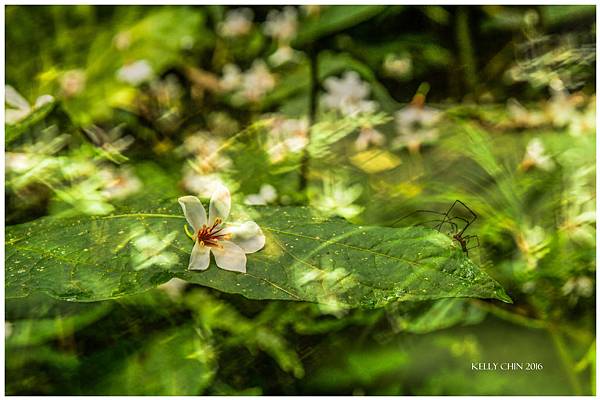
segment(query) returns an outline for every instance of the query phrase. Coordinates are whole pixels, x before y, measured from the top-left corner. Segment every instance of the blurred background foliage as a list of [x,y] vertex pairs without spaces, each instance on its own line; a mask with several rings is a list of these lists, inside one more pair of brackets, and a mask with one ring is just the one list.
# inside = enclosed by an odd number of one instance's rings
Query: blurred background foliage
[[[45,216],[104,215],[124,204],[136,208],[188,193],[207,197],[217,181],[226,183],[237,200],[250,204],[308,204],[326,214],[339,215],[357,223],[396,226],[424,223],[419,208],[443,212],[458,198],[479,216],[467,232],[478,236],[480,244],[469,256],[504,285],[515,304],[462,299],[397,304],[376,310],[338,310],[313,304],[249,300],[176,280],[144,294],[99,303],[68,303],[41,294],[6,301],[6,394],[175,394],[405,394],[432,395],[593,394],[595,387],[595,6],[327,6],[307,5],[298,7],[151,6],[6,6],[5,169],[6,224],[17,224]],[[471,362],[541,362],[542,371],[472,372]]]

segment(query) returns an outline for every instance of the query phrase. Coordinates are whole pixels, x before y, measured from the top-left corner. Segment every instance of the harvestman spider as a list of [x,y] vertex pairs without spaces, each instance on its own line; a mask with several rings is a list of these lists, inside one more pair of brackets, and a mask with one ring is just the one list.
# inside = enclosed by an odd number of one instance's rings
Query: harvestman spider
[[[468,256],[468,251],[479,246],[480,244],[477,235],[464,235],[465,232],[470,225],[477,219],[477,215],[467,206],[461,200],[456,200],[445,213],[428,210],[416,210],[397,220],[391,225],[393,225],[413,214],[422,212],[431,213],[443,216],[441,220],[435,220],[427,221],[417,224],[421,225],[434,222],[438,222],[434,229],[441,233],[445,224],[449,225],[451,229],[448,233],[451,237],[459,243],[463,252]],[[471,214],[472,218],[469,219],[457,216],[452,216],[450,214],[457,204],[461,205]],[[460,230],[458,224],[454,220],[459,220],[465,223]],[[471,240],[475,240],[477,244],[469,247],[469,243]]]

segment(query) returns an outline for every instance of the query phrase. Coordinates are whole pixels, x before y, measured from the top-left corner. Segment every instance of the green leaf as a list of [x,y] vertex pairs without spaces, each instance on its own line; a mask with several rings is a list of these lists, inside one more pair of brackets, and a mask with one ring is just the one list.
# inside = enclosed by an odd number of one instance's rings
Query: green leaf
[[98,380],[94,380],[95,386],[87,388],[90,394],[115,395],[151,395],[155,396],[164,395],[200,395],[213,379],[215,368],[215,354],[210,344],[203,340],[191,325],[171,329],[154,335],[137,350],[133,352],[119,362],[114,362],[115,357],[130,349],[123,348],[109,350],[96,357],[97,365],[110,365],[110,371]]
[[146,290],[175,277],[230,293],[237,293],[251,299],[273,299],[318,302],[333,308],[379,307],[391,302],[460,297],[494,298],[507,302],[511,301],[500,285],[471,262],[450,238],[434,230],[422,227],[395,228],[353,225],[343,219],[323,219],[306,207],[261,207],[245,210],[242,220],[251,218],[257,221],[267,237],[264,250],[248,255],[247,274],[230,273],[213,265],[205,272],[187,271],[187,263],[193,244],[184,231],[185,220],[175,199],[168,205],[143,213],[130,212],[102,217],[56,218],[48,217],[6,229],[6,297],[18,297],[40,290],[56,297],[73,301],[94,301],[122,296]]
[[22,120],[17,123],[12,125],[8,124],[5,125],[6,132],[5,141],[6,144],[9,144],[20,137],[24,133],[31,127],[41,121],[54,109],[56,102],[52,101],[52,102],[47,103],[38,108],[33,109],[31,113]]
[[337,6],[324,8],[318,17],[309,19],[303,22],[299,30],[298,35],[293,44],[295,46],[300,46],[315,41],[324,36],[344,30],[365,21],[382,12],[386,6],[378,5],[374,6],[370,5],[353,5],[351,6]]
[[[76,309],[77,304],[67,304],[68,307],[64,307],[59,311],[58,315],[32,318],[10,321],[11,333],[6,339],[6,346],[12,347],[23,346],[30,346],[42,344],[54,339],[67,337],[71,335],[76,331],[85,327],[95,322],[107,314],[112,308],[112,304],[105,302],[95,304],[90,304],[83,308]],[[19,299],[11,301],[23,301]]]
[[473,304],[469,300],[465,299],[448,298],[435,301],[432,303],[420,304],[419,302],[411,303],[406,307],[399,306],[392,304],[388,311],[388,319],[395,330],[416,333],[426,333],[460,324],[465,325],[479,323],[486,315],[485,311]]

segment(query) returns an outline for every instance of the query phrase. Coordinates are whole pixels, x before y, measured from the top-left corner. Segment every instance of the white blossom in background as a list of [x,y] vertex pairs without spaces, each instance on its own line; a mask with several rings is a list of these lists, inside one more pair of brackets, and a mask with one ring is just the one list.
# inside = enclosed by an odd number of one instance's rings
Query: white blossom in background
[[224,155],[220,150],[223,145],[223,141],[210,135],[208,132],[199,132],[185,138],[182,148],[185,154],[193,156],[192,164],[197,171],[206,174],[221,171],[230,167],[232,163],[230,158]]
[[[596,130],[596,99],[594,95],[587,99],[587,104],[581,110],[577,110],[571,117],[568,128],[568,133],[572,136],[577,137],[590,134],[595,134]],[[582,102],[586,100],[581,99]]]
[[549,251],[550,238],[545,230],[540,226],[528,226],[523,228],[516,238],[516,243],[526,262],[526,266],[528,270],[532,270],[536,268],[539,262]]
[[360,151],[367,150],[370,145],[380,146],[385,143],[385,137],[382,133],[375,129],[371,127],[362,127],[360,131],[359,135],[355,142],[355,150]]
[[398,56],[393,54],[388,54],[385,58],[383,64],[383,69],[387,75],[397,78],[401,79],[405,79],[410,77],[412,73],[413,66],[411,57],[407,55]]
[[182,146],[185,154],[190,155],[197,155],[204,156],[212,154],[218,151],[222,144],[222,141],[213,137],[211,137],[209,132],[202,131],[197,133],[190,135],[185,138]]
[[558,128],[562,128],[568,126],[573,117],[577,112],[576,107],[576,103],[566,90],[553,90],[551,98],[546,105],[547,110],[546,111],[549,118],[554,126]]
[[282,11],[276,10],[272,10],[268,13],[267,18],[264,24],[264,28],[265,34],[273,38],[281,45],[289,44],[296,36],[298,29],[298,14],[296,8],[287,5]]
[[74,69],[65,72],[61,77],[59,81],[61,90],[66,98],[73,97],[83,92],[85,88],[86,84],[86,75],[84,70],[78,69]]
[[23,173],[31,169],[39,163],[40,159],[34,155],[29,153],[17,152],[5,152],[5,164],[6,172]]
[[237,65],[233,64],[226,64],[223,68],[223,73],[222,77],[219,82],[220,87],[227,92],[232,91],[238,89],[241,85],[243,80],[243,76],[240,69]]
[[255,60],[253,63],[251,68],[244,73],[241,86],[241,94],[246,100],[254,102],[259,101],[267,93],[275,87],[275,77],[269,70],[266,64],[261,60]]
[[240,68],[233,64],[226,64],[223,69],[223,74],[219,82],[220,88],[227,92],[233,92],[233,96],[244,102],[248,101],[253,102],[261,101],[262,97],[274,88],[276,81],[275,77],[270,71],[264,61],[260,60],[255,60],[250,69],[242,73]]
[[181,279],[177,278],[173,278],[162,285],[158,286],[158,290],[159,289],[163,291],[173,300],[178,300],[182,295],[185,289],[189,284],[185,281]]
[[267,152],[272,163],[282,162],[289,153],[300,153],[308,144],[308,132],[309,126],[307,118],[295,119],[276,116],[272,121],[267,142]]
[[143,185],[140,179],[130,169],[126,168],[117,169],[113,168],[104,168],[99,171],[98,174],[105,183],[102,193],[107,199],[122,199],[127,197],[140,191]]
[[113,38],[113,43],[115,46],[117,50],[121,51],[126,50],[130,46],[132,41],[131,37],[131,33],[128,31],[121,31],[116,34]]
[[595,286],[594,281],[590,278],[586,276],[582,276],[578,277],[572,277],[565,283],[561,289],[563,295],[569,297],[569,301],[572,303],[576,303],[580,297],[590,297],[594,294]]
[[54,97],[50,95],[43,95],[37,98],[33,106],[31,106],[25,98],[13,87],[9,85],[5,85],[5,123],[10,124],[16,124],[28,116],[35,110],[45,105],[54,101]]
[[132,234],[132,246],[131,261],[135,270],[140,270],[155,266],[163,268],[169,268],[179,262],[178,256],[174,253],[166,250],[177,236],[177,232],[173,231],[165,235],[158,236],[154,234],[145,232],[140,228],[136,228]]
[[327,91],[321,98],[326,108],[340,111],[343,115],[351,115],[361,113],[369,113],[376,110],[377,104],[373,101],[367,100],[371,90],[369,84],[361,80],[357,72],[351,71],[346,71],[342,78],[332,77],[326,78],[323,84]]
[[544,146],[542,142],[539,138],[532,138],[529,142],[526,148],[526,153],[522,162],[521,161],[521,166],[525,171],[533,167],[546,171],[550,171],[554,169],[555,164],[551,157],[547,154]]
[[13,324],[10,322],[9,321],[5,321],[5,338],[11,337],[13,329]]
[[526,108],[514,98],[510,98],[507,103],[507,111],[508,115],[512,122],[519,126],[529,127],[533,127],[541,125],[547,122],[547,117],[544,113],[537,111],[531,111]]
[[278,47],[276,51],[270,55],[268,59],[270,64],[275,67],[283,65],[289,62],[293,62],[297,61],[300,57],[301,52],[295,50],[289,46],[283,45]]
[[252,29],[254,14],[252,10],[248,8],[239,8],[228,11],[226,14],[224,21],[219,24],[218,29],[219,34],[224,37],[231,37],[233,38],[247,35]]
[[313,190],[309,192],[310,203],[320,211],[327,215],[337,215],[346,218],[352,218],[360,214],[364,208],[353,203],[362,195],[363,187],[359,184],[351,185],[342,177],[331,175],[326,175],[323,179],[323,185],[321,190]]
[[225,185],[223,180],[217,173],[209,174],[201,174],[191,168],[186,168],[186,172],[185,172],[181,183],[185,191],[192,193],[201,197],[209,197],[216,189],[220,185]]
[[120,68],[116,73],[117,78],[118,80],[133,86],[137,86],[143,83],[152,79],[154,75],[153,68],[147,60],[139,60],[134,62],[127,64]]
[[185,196],[178,199],[186,219],[193,230],[191,237],[194,243],[189,262],[189,270],[206,270],[210,263],[210,253],[212,253],[218,267],[225,270],[246,273],[246,254],[257,252],[264,247],[266,239],[259,226],[253,220],[242,223],[224,223],[229,216],[231,205],[231,198],[229,190],[223,186],[218,186],[211,196],[208,217],[200,200],[194,196]]
[[[564,189],[566,201],[562,201],[561,213],[563,216],[560,226],[560,231],[564,231],[569,238],[574,242],[588,246],[593,246],[596,241],[596,192],[594,183],[596,174],[596,169],[594,164],[579,168],[571,172],[568,183]],[[559,159],[568,160],[564,162],[570,162],[577,153],[567,151],[559,155]]]
[[263,184],[260,188],[259,193],[247,195],[245,198],[244,203],[248,205],[267,205],[273,203],[277,200],[277,190],[272,185],[268,184]]
[[319,16],[321,12],[326,6],[319,5],[315,4],[304,4],[306,5],[301,5],[300,7],[304,14],[310,17],[312,17]]
[[419,104],[410,104],[395,113],[396,130],[398,135],[391,144],[395,147],[408,147],[410,151],[417,151],[423,143],[433,142],[438,139],[439,135],[437,125],[441,119],[442,113],[438,110]]

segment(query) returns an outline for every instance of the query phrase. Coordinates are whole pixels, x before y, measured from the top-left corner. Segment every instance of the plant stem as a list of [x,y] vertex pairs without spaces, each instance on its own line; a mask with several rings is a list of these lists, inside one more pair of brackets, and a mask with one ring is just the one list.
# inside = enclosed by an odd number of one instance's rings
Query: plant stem
[[305,146],[301,163],[300,176],[300,191],[305,191],[308,183],[308,175],[310,159],[309,154],[309,149],[311,141],[311,135],[312,127],[316,121],[317,105],[317,97],[319,84],[318,79],[318,51],[314,45],[312,45],[309,50],[309,61],[310,77],[309,100],[308,125],[307,138],[307,145]]
[[466,7],[460,6],[457,11],[456,19],[457,29],[456,33],[458,45],[459,55],[461,66],[464,71],[464,77],[467,90],[473,94],[477,85],[477,76],[476,65],[471,34],[469,28],[468,12]]
[[562,337],[558,331],[552,327],[548,329],[558,354],[573,390],[573,394],[578,396],[582,396],[582,391],[580,383],[576,373],[574,372],[575,366],[569,354]]

